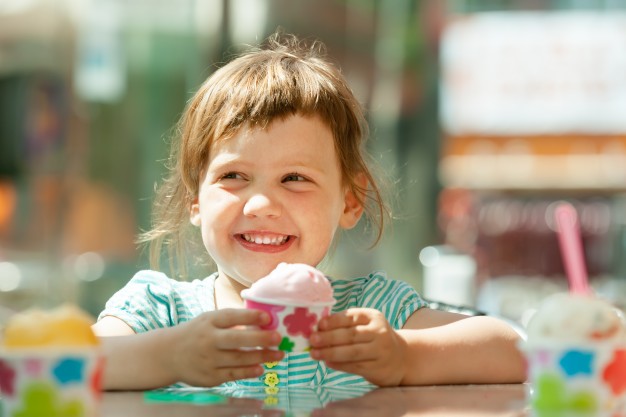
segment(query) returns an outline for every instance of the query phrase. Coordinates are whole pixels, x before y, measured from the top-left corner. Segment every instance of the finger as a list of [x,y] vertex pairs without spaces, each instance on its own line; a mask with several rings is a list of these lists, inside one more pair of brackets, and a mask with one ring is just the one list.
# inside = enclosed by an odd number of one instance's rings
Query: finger
[[318,348],[311,349],[310,354],[313,359],[319,360],[323,360],[326,362],[351,363],[375,360],[381,354],[369,343],[359,343],[343,346],[337,346],[328,348],[316,349]]
[[325,361],[326,366],[335,370],[360,375],[364,375],[368,369],[376,369],[380,367],[375,361],[367,361],[345,362],[339,362]]
[[224,368],[214,369],[212,373],[212,378],[223,382],[244,379],[253,378],[261,376],[264,372],[264,367],[258,364],[257,365],[238,367],[228,367]]
[[262,350],[247,351],[239,350],[226,351],[220,352],[219,363],[217,366],[218,369],[225,368],[257,365],[266,362],[273,362],[282,360],[284,356],[284,352],[275,350],[264,349]]
[[313,333],[310,338],[310,345],[315,348],[320,348],[369,342],[373,340],[375,336],[373,332],[368,331],[368,327],[361,325],[362,326],[342,328],[334,330]]
[[218,328],[222,328],[224,329],[240,325],[249,326],[262,326],[268,324],[271,320],[268,314],[264,311],[248,309],[224,309],[222,310],[218,310],[210,313],[213,325]]
[[369,310],[363,309],[348,309],[323,318],[319,321],[318,328],[320,331],[324,331],[367,324],[371,319]]
[[216,346],[220,349],[225,350],[244,348],[252,348],[263,347],[267,348],[271,347],[275,347],[279,345],[282,339],[281,335],[277,332],[273,331],[250,329],[222,329],[218,330],[215,339]]

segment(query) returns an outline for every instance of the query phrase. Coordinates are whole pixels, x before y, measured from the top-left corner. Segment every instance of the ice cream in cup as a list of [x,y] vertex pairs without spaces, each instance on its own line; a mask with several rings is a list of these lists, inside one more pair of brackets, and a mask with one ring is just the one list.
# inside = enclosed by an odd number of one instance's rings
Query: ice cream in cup
[[100,382],[104,364],[99,347],[99,340],[91,329],[92,319],[80,309],[67,305],[50,311],[28,310],[13,316],[6,325],[0,348],[0,417],[30,416],[56,416],[93,417],[98,415],[101,386]]
[[534,410],[539,412],[579,414],[612,412],[623,408],[626,400],[626,341],[623,314],[608,303],[594,296],[565,293],[559,293],[546,298],[538,310],[531,319],[527,327],[528,339],[520,345],[527,361],[530,401]]
[[538,413],[573,415],[584,414],[600,415],[623,411],[626,394],[626,336],[623,313],[609,303],[593,294],[588,279],[576,209],[569,203],[561,202],[555,206],[554,214],[561,254],[569,284],[569,292],[552,295],[543,301],[527,326],[527,339],[520,347],[527,360],[531,404]]
[[304,264],[296,264],[280,263],[271,273],[257,281],[248,289],[241,292],[246,308],[266,311],[271,317],[270,323],[262,328],[268,330],[277,330],[282,336],[282,340],[278,349],[287,352],[301,352],[310,350],[309,339],[311,333],[315,330],[320,319],[328,315],[336,301],[333,297],[333,291],[330,283],[323,273],[311,266]]

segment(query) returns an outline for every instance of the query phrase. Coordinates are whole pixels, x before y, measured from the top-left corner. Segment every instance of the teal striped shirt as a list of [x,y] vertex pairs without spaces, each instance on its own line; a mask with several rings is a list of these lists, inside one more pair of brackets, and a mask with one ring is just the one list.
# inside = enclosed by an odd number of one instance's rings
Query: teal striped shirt
[[[217,276],[217,272],[204,279],[187,282],[176,281],[159,272],[148,270],[139,272],[120,290],[111,297],[98,317],[113,316],[125,321],[136,333],[173,326],[190,320],[204,312],[215,310],[214,295],[214,286]],[[348,280],[330,279],[337,302],[333,308],[333,313],[356,307],[373,308],[382,312],[394,329],[401,329],[409,317],[416,311],[426,305],[414,289],[405,282],[387,279],[385,272],[373,272],[367,276]],[[363,377],[327,368],[324,362],[311,359],[309,353],[292,353],[286,355],[284,359],[270,367],[266,364],[266,373],[258,378],[227,382],[221,386],[227,388],[262,388],[268,386],[266,378],[270,372],[278,382],[275,387],[300,386],[317,386],[370,385]]]

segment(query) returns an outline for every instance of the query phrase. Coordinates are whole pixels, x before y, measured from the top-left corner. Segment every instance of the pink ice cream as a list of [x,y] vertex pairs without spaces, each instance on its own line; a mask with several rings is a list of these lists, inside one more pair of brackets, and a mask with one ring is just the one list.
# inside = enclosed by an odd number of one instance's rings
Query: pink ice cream
[[278,349],[287,352],[304,352],[310,349],[309,339],[321,318],[328,316],[335,301],[331,284],[325,276],[317,269],[305,264],[296,264],[280,263],[271,273],[257,281],[252,286],[241,293],[246,308],[264,311],[270,316],[270,322],[260,328],[266,330],[275,330],[282,335],[282,339]]
[[272,303],[305,305],[334,303],[333,292],[330,282],[320,271],[310,265],[296,263],[290,264],[281,262],[271,273],[257,281],[248,289],[242,292],[242,298],[253,298],[258,301],[267,301]]

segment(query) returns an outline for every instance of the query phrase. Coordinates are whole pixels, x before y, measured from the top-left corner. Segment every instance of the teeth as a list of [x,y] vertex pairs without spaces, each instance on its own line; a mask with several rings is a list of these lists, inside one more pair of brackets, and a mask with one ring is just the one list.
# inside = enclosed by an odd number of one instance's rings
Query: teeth
[[242,237],[248,242],[257,244],[272,245],[280,245],[285,243],[288,239],[288,235],[280,236],[268,236],[258,235],[242,234]]

